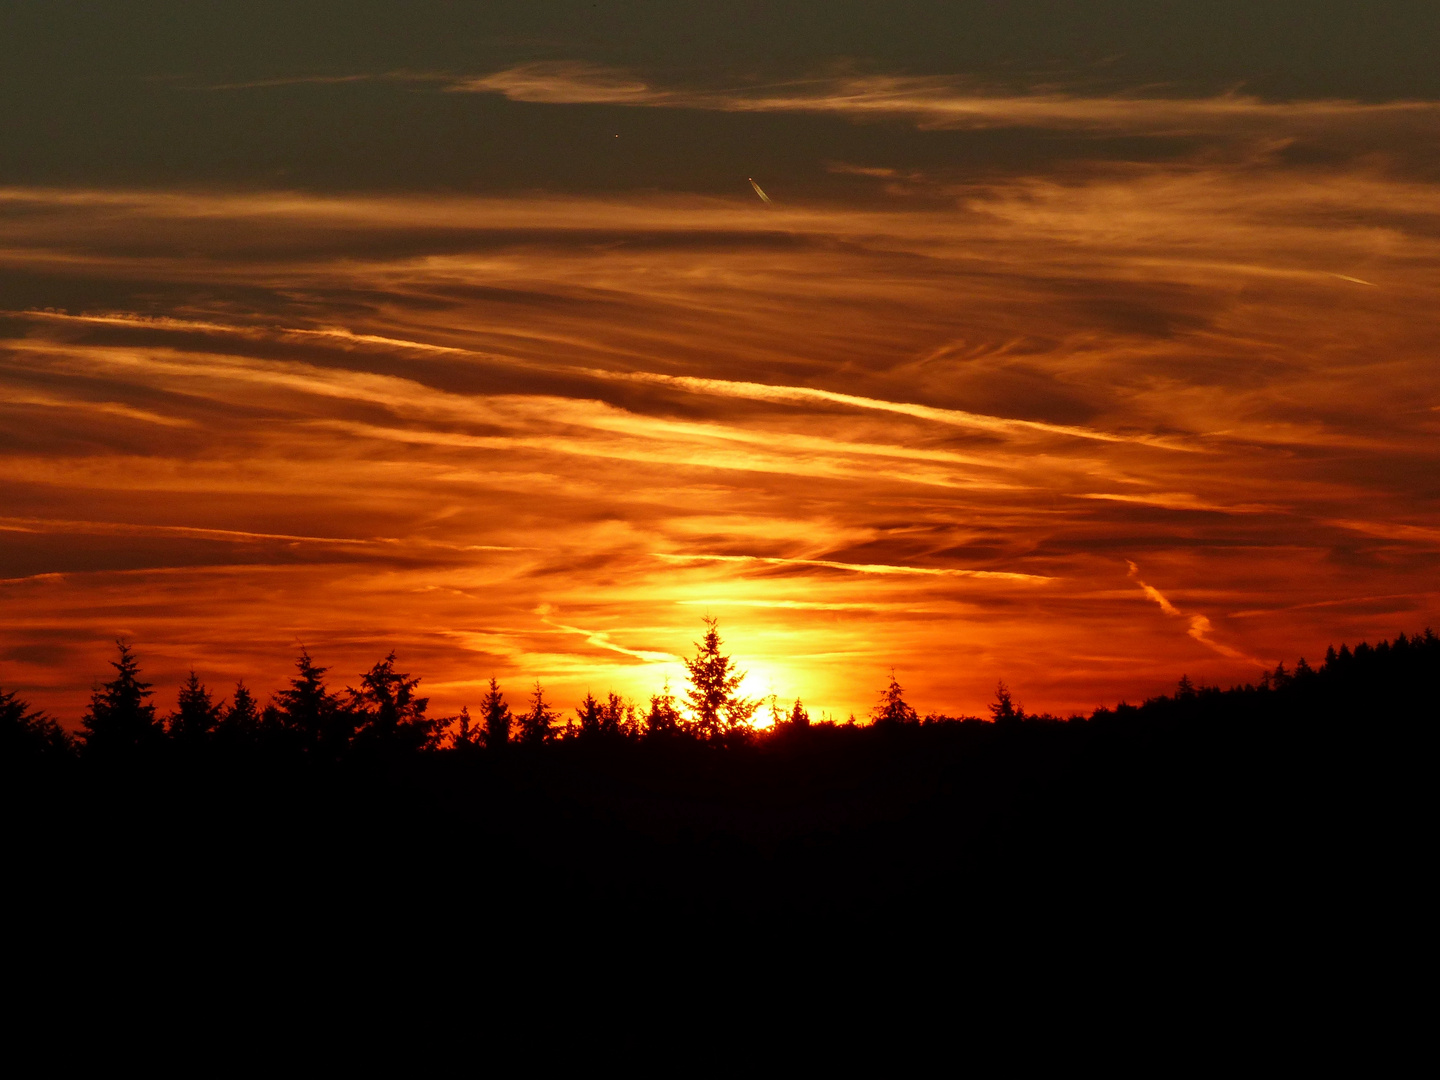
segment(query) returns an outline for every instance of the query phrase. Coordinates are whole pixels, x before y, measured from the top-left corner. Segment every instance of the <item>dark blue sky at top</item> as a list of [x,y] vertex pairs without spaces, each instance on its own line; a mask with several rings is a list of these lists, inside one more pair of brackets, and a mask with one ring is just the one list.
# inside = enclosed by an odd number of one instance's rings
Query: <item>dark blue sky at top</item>
[[1434,99],[1440,96],[1440,3],[1403,3],[1105,0],[1098,2],[689,3],[607,2],[191,3],[0,3],[0,185],[286,187],[312,190],[587,191],[659,190],[735,194],[745,175],[760,174],[792,194],[834,194],[849,181],[826,172],[825,162],[1037,172],[1075,160],[1164,158],[1190,149],[1165,139],[1129,140],[1030,130],[920,131],[907,124],[856,124],[844,118],[511,102],[495,94],[445,94],[436,83],[395,81],[313,82],[217,91],[216,84],[397,72],[472,77],[532,61],[578,61],[620,68],[662,85],[727,86],[844,72],[957,76],[1001,92],[1052,86],[1076,93],[1144,91],[1169,95],[1205,95],[1236,90],[1266,98]]

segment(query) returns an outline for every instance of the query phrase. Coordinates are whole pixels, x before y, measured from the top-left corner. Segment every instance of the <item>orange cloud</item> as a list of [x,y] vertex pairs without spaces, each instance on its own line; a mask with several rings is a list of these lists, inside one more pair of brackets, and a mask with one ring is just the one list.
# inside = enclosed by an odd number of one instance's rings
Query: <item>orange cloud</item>
[[[1066,710],[1166,690],[1182,670],[1214,682],[1254,677],[1249,657],[1309,654],[1328,641],[1386,635],[1435,621],[1437,375],[1433,361],[1440,265],[1435,184],[1362,165],[1312,170],[1264,157],[1101,168],[1069,178],[906,176],[930,201],[850,204],[787,199],[785,206],[686,196],[496,198],[13,189],[0,191],[0,267],[43,294],[0,314],[1,681],[74,719],[117,634],[131,637],[162,688],[194,665],[213,686],[243,675],[264,690],[282,678],[301,643],[346,679],[393,646],[445,709],[458,709],[492,673],[518,693],[539,677],[562,704],[592,688],[646,697],[691,649],[700,612],[714,604],[731,647],[779,693],[839,717],[864,710],[893,664],[920,709],[979,712],[1002,675],[1032,708]],[[1161,635],[1114,569],[1123,551],[1166,587],[1144,593],[1187,632]],[[941,94],[906,84],[896,100]],[[1242,103],[1237,116],[1280,116]]]

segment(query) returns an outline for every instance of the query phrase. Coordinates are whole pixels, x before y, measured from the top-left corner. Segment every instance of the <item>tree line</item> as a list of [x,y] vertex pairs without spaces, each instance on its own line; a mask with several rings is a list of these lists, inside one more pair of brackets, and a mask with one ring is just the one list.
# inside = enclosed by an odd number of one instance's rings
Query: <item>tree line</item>
[[[360,676],[357,685],[334,691],[326,682],[327,671],[302,650],[287,685],[262,706],[242,680],[228,699],[217,700],[193,670],[179,689],[175,710],[162,716],[130,644],[119,641],[114,677],[94,688],[77,737],[69,735],[56,720],[0,687],[0,759],[123,758],[164,749],[214,753],[263,752],[335,760],[449,751],[463,753],[512,745],[540,746],[558,741],[687,739],[725,747],[837,725],[827,719],[814,723],[800,698],[787,709],[770,697],[768,730],[756,728],[755,718],[766,702],[740,694],[744,675],[724,651],[716,619],[708,618],[694,657],[684,658],[688,682],[681,697],[667,684],[643,706],[612,693],[600,700],[590,693],[569,713],[556,709],[537,680],[524,705],[511,706],[496,679],[492,677],[473,717],[467,707],[454,717],[431,716],[428,698],[417,692],[421,679],[399,669],[393,651]],[[907,702],[894,670],[867,719],[877,729],[946,724],[1046,725],[1082,723],[1139,710],[1150,713],[1261,698],[1356,700],[1356,688],[1387,683],[1431,686],[1440,665],[1440,640],[1428,627],[1422,634],[1327,651],[1323,664],[1314,669],[1302,657],[1290,670],[1282,663],[1255,683],[1228,688],[1196,686],[1183,675],[1173,695],[1064,718],[1026,712],[1001,681],[987,718],[930,714],[923,717]]]
[[[327,759],[499,747],[510,744],[539,745],[565,739],[686,737],[716,744],[751,737],[761,701],[740,694],[744,675],[724,651],[716,620],[709,619],[694,657],[685,659],[688,683],[682,699],[667,684],[650,699],[648,709],[611,692],[602,700],[589,693],[570,714],[555,708],[538,680],[524,705],[512,706],[493,676],[474,716],[465,708],[456,716],[431,716],[428,698],[418,692],[421,679],[398,669],[394,651],[360,675],[357,685],[334,691],[326,682],[327,670],[302,649],[287,686],[262,705],[242,680],[228,699],[217,700],[192,669],[179,691],[175,710],[162,715],[130,643],[118,640],[113,677],[95,687],[76,738],[68,734],[55,719],[0,688],[0,751],[7,756],[69,756],[112,758],[170,747],[188,750],[266,749]],[[782,722],[805,727],[811,718],[798,698]]]

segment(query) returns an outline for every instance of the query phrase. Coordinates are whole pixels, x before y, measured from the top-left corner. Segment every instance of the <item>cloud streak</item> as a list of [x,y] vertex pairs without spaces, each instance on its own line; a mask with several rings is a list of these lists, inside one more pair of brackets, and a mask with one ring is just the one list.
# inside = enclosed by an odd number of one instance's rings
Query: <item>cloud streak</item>
[[[1437,419],[1433,295],[1440,286],[1440,200],[1431,181],[1363,169],[1230,160],[1112,164],[1061,179],[1019,170],[978,181],[907,165],[845,181],[908,184],[891,202],[786,197],[785,206],[681,194],[467,196],[0,189],[0,274],[23,290],[0,317],[0,544],[8,614],[0,654],[44,659],[0,660],[0,683],[74,717],[115,635],[133,636],[162,686],[194,666],[211,682],[282,677],[298,640],[348,674],[391,646],[435,688],[436,709],[456,710],[484,679],[541,678],[562,703],[592,688],[646,697],[660,668],[692,650],[696,609],[713,602],[738,653],[766,658],[764,677],[836,716],[862,710],[892,660],[921,708],[978,711],[1001,675],[1034,707],[1063,711],[1166,690],[1183,669],[1216,683],[1252,676],[1251,655],[1303,655],[1331,640],[1385,636],[1435,620]],[[1121,551],[1167,586],[1143,594],[1187,632],[1161,635],[1114,581]]]
[[887,401],[813,388],[739,382],[642,372],[631,372],[618,377],[661,383],[694,392],[786,403],[826,402],[856,408],[896,413],[936,423],[1008,433],[1039,433],[1108,442],[1133,442],[1179,450],[1190,449],[1163,438],[1143,435],[1127,436],[1080,427],[978,414],[962,410],[939,408],[912,403]]
[[1170,602],[1159,590],[1149,585],[1139,578],[1139,570],[1136,564],[1127,560],[1130,575],[1148,598],[1155,602],[1166,616],[1186,619],[1188,623],[1187,635],[1202,645],[1220,655],[1230,659],[1249,661],[1264,668],[1263,663],[1232,647],[1216,641],[1211,636],[1215,630],[1208,617],[1200,614],[1187,615]]
[[1013,572],[918,567],[886,564],[856,564],[827,560],[771,557],[747,555],[689,554],[655,553],[656,558],[682,562],[688,561],[746,563],[780,566],[812,567],[837,570],[860,574],[937,576],[942,577],[983,578],[1027,582],[1041,582],[1049,580],[1046,576]]
[[731,112],[822,113],[853,118],[903,118],[924,127],[958,129],[1034,127],[1172,135],[1306,127],[1339,123],[1371,123],[1395,119],[1431,124],[1440,113],[1440,103],[1425,101],[1360,102],[1349,100],[1268,101],[1234,92],[1210,97],[1148,96],[1141,94],[1091,95],[1053,91],[1005,93],[949,77],[856,75],[719,89],[661,87],[616,69],[571,60],[524,63],[486,75],[454,79],[445,88],[453,92],[496,93],[515,101],[556,105],[592,104]]

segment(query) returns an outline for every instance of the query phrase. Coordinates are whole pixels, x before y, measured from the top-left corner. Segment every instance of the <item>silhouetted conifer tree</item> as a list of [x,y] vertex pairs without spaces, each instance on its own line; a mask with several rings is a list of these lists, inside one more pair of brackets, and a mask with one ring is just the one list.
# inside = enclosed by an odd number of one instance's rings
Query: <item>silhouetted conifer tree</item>
[[624,737],[631,739],[638,739],[643,736],[645,729],[645,715],[638,704],[632,700],[627,699],[624,703],[623,717],[621,723],[621,730]]
[[396,656],[393,651],[362,676],[360,690],[346,687],[350,698],[350,711],[356,723],[354,738],[357,745],[378,749],[411,751],[435,749],[441,737],[441,725],[426,716],[429,699],[415,694],[420,678],[395,671]]
[[168,718],[167,729],[171,738],[181,745],[194,747],[210,740],[219,722],[223,706],[214,702],[209,692],[192,669],[179,691],[176,711]]
[[1014,703],[1010,691],[1003,681],[998,681],[997,685],[995,701],[988,707],[993,721],[1000,722],[1019,719],[1023,715]]
[[903,699],[903,688],[899,685],[892,668],[890,681],[886,689],[881,692],[879,703],[872,709],[871,718],[873,723],[882,724],[910,724],[919,722],[918,713]]
[[769,696],[768,700],[770,717],[770,729],[773,731],[779,730],[785,721],[786,717],[779,709],[778,704],[778,695],[772,692]]
[[650,697],[650,709],[645,720],[645,731],[648,736],[663,737],[677,733],[680,729],[682,719],[667,676],[661,693]]
[[607,699],[601,703],[599,711],[600,727],[600,733],[609,736],[614,736],[621,733],[624,720],[624,701],[612,691],[607,694]]
[[602,707],[598,701],[594,698],[593,693],[587,692],[587,695],[575,712],[578,723],[578,735],[586,737],[598,736],[602,731],[604,720]]
[[1283,661],[1278,663],[1275,670],[1270,677],[1270,685],[1277,690],[1282,689],[1290,683],[1292,676],[1286,671]]
[[811,720],[810,716],[803,706],[801,699],[797,697],[789,717],[789,722],[795,729],[799,730],[808,728]]
[[554,725],[558,717],[545,700],[540,682],[536,680],[529,710],[519,718],[519,736],[522,743],[536,745],[547,743],[555,737]]
[[468,711],[468,706],[462,706],[461,713],[452,719],[451,744],[452,748],[463,751],[470,751],[482,744],[482,733],[476,728]]
[[606,702],[600,706],[599,714],[601,735],[630,737],[637,733],[638,727],[634,706],[612,691],[608,694]]
[[139,680],[139,666],[127,643],[118,640],[119,660],[110,662],[117,672],[116,677],[93,691],[90,705],[82,720],[85,754],[98,757],[120,756],[157,747],[164,739],[164,726],[155,716],[155,706],[147,700],[151,695],[151,684]]
[[0,691],[0,763],[18,762],[40,758],[62,758],[73,754],[73,742],[54,720],[42,711],[34,710],[13,692]]
[[485,729],[486,746],[492,749],[497,749],[508,744],[513,718],[511,710],[505,701],[496,678],[492,676],[486,693],[481,703],[481,719]]
[[237,682],[232,699],[216,726],[216,738],[225,745],[244,745],[253,743],[259,739],[260,715],[255,699],[243,681]]
[[1196,697],[1196,690],[1186,674],[1183,673],[1177,685],[1176,697],[1179,699],[1189,699]]
[[741,697],[737,692],[745,674],[735,668],[731,659],[722,653],[716,618],[705,617],[707,631],[702,641],[696,643],[697,651],[695,658],[685,660],[691,686],[687,692],[694,730],[701,738],[714,739],[749,726],[759,702]]
[[328,669],[314,664],[307,652],[303,650],[296,662],[297,674],[291,678],[289,688],[276,693],[274,718],[287,737],[305,751],[331,757],[339,756],[347,749],[354,730],[354,718],[343,705],[338,695],[330,693],[322,678]]

